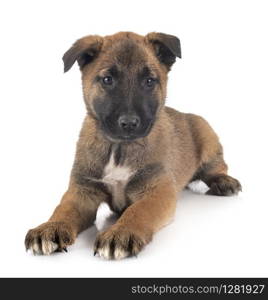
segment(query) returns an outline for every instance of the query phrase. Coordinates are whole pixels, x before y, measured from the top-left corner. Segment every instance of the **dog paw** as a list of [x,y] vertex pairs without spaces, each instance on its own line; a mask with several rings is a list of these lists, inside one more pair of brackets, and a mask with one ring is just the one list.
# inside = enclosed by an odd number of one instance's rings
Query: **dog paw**
[[66,247],[74,242],[74,235],[69,225],[63,222],[48,222],[39,226],[34,229],[29,230],[25,238],[25,244],[26,250],[32,250],[33,254],[48,255],[56,251],[67,251]]
[[127,229],[122,228],[118,227],[119,228],[111,228],[106,231],[99,234],[95,242],[94,255],[98,254],[101,257],[105,259],[114,259],[118,260],[127,257],[132,256],[136,256],[144,247],[148,243],[150,239],[142,237],[142,236]]
[[210,189],[205,193],[209,195],[226,196],[231,196],[236,194],[240,191],[242,191],[242,187],[239,181],[236,179],[230,176],[226,175],[219,175],[215,176],[210,179],[208,184],[210,188]]

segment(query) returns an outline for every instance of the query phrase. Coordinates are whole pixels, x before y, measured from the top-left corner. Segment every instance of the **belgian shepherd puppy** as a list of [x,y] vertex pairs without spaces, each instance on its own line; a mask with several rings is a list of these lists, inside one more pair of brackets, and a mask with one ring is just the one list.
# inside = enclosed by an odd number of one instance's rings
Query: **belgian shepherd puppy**
[[26,249],[31,249],[34,254],[50,254],[55,251],[61,251],[74,242],[77,235],[93,224],[99,204],[105,201],[119,216],[118,221],[107,230],[98,235],[95,244],[95,254],[107,259],[118,259],[138,254],[145,245],[150,242],[154,233],[171,220],[175,210],[178,193],[192,181],[198,179],[204,181],[209,188],[207,194],[225,196],[236,194],[242,189],[239,181],[227,175],[227,166],[223,158],[223,150],[216,134],[207,122],[200,116],[182,113],[165,106],[167,79],[168,73],[176,58],[181,56],[180,42],[177,37],[161,33],[152,33],[142,36],[129,32],[122,32],[109,36],[87,36],[77,41],[63,56],[65,73],[77,60],[82,73],[83,93],[87,111],[78,142],[76,155],[68,189],[50,219],[36,228],[29,231],[25,240]]

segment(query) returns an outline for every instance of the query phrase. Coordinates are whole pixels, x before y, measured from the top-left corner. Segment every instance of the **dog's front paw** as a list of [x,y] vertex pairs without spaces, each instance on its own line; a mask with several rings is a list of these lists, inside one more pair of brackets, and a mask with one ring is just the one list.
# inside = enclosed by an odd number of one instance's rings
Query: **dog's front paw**
[[25,238],[25,244],[26,250],[32,250],[33,254],[41,254],[48,255],[56,251],[62,251],[62,250],[66,251],[66,247],[74,242],[74,235],[69,225],[63,222],[47,222],[39,226],[34,229],[29,230]]
[[151,238],[146,237],[133,231],[126,228],[123,228],[119,226],[113,226],[106,231],[99,234],[95,242],[94,255],[97,254],[101,257],[107,259],[116,259],[116,260],[131,256],[136,256],[150,240]]
[[207,192],[206,194],[212,195],[223,196],[231,196],[236,194],[240,191],[242,191],[242,187],[239,181],[236,179],[230,176],[226,175],[217,175],[213,177],[212,177],[209,182],[208,184],[210,188]]

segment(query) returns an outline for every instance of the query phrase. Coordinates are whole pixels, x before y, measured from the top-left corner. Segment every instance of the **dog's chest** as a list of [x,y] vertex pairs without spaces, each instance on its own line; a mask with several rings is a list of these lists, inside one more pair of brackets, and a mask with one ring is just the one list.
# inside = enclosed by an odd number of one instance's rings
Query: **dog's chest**
[[102,179],[102,182],[106,184],[108,188],[112,195],[113,201],[112,205],[115,210],[121,211],[126,205],[125,192],[125,188],[130,178],[133,174],[134,172],[125,164],[122,165],[120,164],[117,165],[115,162],[114,153],[113,151],[110,156],[110,158],[108,162],[104,168]]

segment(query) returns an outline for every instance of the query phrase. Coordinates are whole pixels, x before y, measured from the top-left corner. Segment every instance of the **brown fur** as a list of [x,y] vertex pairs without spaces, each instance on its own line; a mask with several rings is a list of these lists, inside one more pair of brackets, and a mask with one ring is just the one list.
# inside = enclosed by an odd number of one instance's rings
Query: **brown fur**
[[[222,149],[217,136],[207,122],[201,117],[191,114],[185,114],[165,106],[167,74],[173,62],[168,61],[160,62],[156,54],[161,45],[166,45],[175,56],[180,56],[179,41],[172,36],[156,33],[151,33],[144,37],[131,33],[120,33],[103,38],[98,36],[88,36],[77,41],[64,55],[65,71],[69,70],[75,61],[79,63],[82,73],[84,98],[88,113],[84,121],[77,145],[77,150],[68,190],[63,197],[61,203],[55,210],[49,221],[28,232],[25,242],[27,250],[37,243],[42,254],[42,242],[51,241],[59,245],[58,250],[62,250],[74,241],[78,233],[93,224],[99,204],[106,201],[115,212],[114,200],[107,186],[101,181],[104,169],[108,162],[113,147],[117,147],[119,163],[129,166],[133,173],[125,188],[125,206],[122,211],[118,211],[121,216],[113,226],[98,236],[95,245],[95,252],[105,248],[109,249],[109,258],[113,258],[116,249],[123,249],[129,255],[135,255],[151,240],[154,233],[170,221],[175,211],[177,194],[192,180],[201,179],[210,187],[208,194],[225,195],[237,193],[242,188],[237,180],[227,175],[227,166],[224,161]],[[159,102],[156,121],[149,135],[132,142],[119,144],[106,138],[100,129],[92,103],[94,98],[103,93],[102,89],[94,84],[94,78],[100,73],[104,75],[111,61],[120,68],[128,67],[130,75],[143,66],[144,62],[148,63],[160,79],[160,84],[157,90]],[[131,90],[131,81],[124,92]],[[128,51],[121,51],[127,47]]]

